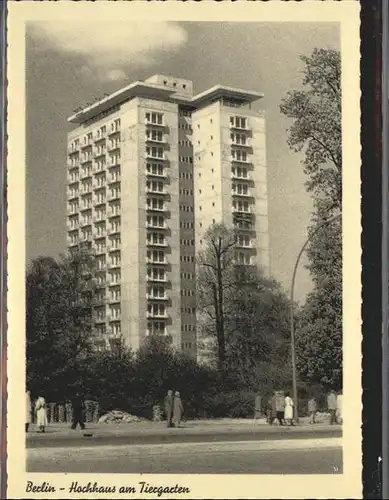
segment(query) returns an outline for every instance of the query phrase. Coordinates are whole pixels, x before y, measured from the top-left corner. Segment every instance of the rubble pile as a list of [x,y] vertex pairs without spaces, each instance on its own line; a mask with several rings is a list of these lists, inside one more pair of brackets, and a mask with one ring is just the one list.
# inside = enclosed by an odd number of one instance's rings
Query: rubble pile
[[118,410],[113,410],[115,411],[108,412],[108,413],[101,416],[99,420],[99,423],[108,423],[106,424],[115,423],[136,423],[141,422],[141,419],[136,416],[130,414],[126,412]]

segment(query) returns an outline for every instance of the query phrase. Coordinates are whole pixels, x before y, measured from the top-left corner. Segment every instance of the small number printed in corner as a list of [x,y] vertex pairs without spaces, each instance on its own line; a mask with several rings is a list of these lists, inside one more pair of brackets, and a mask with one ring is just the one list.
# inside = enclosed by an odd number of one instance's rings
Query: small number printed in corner
[[333,466],[333,472],[335,473],[339,472],[339,467],[337,466]]

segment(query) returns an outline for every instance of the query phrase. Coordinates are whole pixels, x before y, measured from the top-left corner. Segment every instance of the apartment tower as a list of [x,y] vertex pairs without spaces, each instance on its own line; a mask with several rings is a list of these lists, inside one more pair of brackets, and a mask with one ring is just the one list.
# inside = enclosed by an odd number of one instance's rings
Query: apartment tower
[[203,243],[202,234],[213,222],[220,221],[240,227],[236,259],[242,263],[253,264],[257,262],[268,269],[267,203],[264,118],[251,108],[251,104],[260,98],[260,94],[219,86],[194,97],[192,81],[159,75],[155,75],[147,80],[136,82],[83,108],[67,120],[76,126],[68,136],[67,242],[69,250],[84,245],[94,253],[96,290],[93,311],[94,339],[97,347],[103,348],[123,339],[126,344],[136,350],[148,335],[167,335],[173,345],[196,357],[196,303],[195,254]]

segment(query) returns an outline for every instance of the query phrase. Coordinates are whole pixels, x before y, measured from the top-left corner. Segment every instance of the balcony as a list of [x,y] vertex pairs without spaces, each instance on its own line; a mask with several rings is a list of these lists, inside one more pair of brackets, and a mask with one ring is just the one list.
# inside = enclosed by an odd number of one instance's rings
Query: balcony
[[231,174],[231,178],[233,179],[242,180],[250,181],[251,180],[247,172],[232,172]]
[[250,148],[251,146],[250,142],[247,138],[243,143],[239,140],[238,142],[236,138],[232,139],[231,140],[231,145],[235,147]]
[[93,144],[93,140],[91,139],[89,139],[81,145],[81,149],[85,149],[91,147]]
[[166,224],[164,222],[162,225],[158,223],[152,221],[150,222],[146,222],[146,228],[151,229],[155,229],[164,230],[168,229]]
[[[159,134],[153,136],[153,134],[151,133],[150,134],[146,134],[145,139],[146,142],[149,143],[165,144],[166,142],[166,140],[163,133],[162,136],[158,137]],[[152,132],[151,130],[149,131]]]
[[79,197],[79,191],[72,190],[68,190],[67,192],[68,198],[69,201],[75,199]]
[[121,176],[119,175],[117,175],[113,177],[110,176],[108,179],[107,183],[109,184],[113,184],[121,181]]
[[251,198],[254,196],[249,192],[251,191],[243,192],[239,192],[236,190],[232,190],[231,192],[232,196],[238,197],[242,197],[248,199],[246,198]]
[[145,153],[145,158],[147,159],[151,159],[157,161],[166,161],[167,159],[165,153],[161,154],[163,155],[156,154],[158,153],[148,152]]
[[147,275],[146,280],[148,282],[165,283],[169,282],[166,276],[151,276]]
[[115,262],[110,262],[108,265],[108,269],[119,269],[121,266],[121,261],[113,261]]
[[111,168],[116,166],[120,166],[121,160],[121,158],[119,157],[111,157],[108,162],[108,168]]
[[120,233],[121,229],[120,225],[114,226],[110,227],[108,230],[108,234],[110,235]]
[[85,220],[81,220],[80,225],[80,227],[84,227],[92,225],[91,224],[91,219],[87,219]]
[[157,128],[163,127],[161,128],[165,127],[165,125],[163,117],[156,117],[155,121],[151,118],[147,118],[146,116],[145,121],[145,125],[148,126],[159,127]]
[[94,149],[93,156],[95,159],[106,155],[106,149],[96,149],[95,151]]
[[99,164],[95,163],[93,167],[93,173],[97,173],[104,172],[105,168],[106,168],[106,164]]
[[108,218],[112,218],[119,217],[121,215],[121,211],[120,208],[118,209],[109,211],[108,214]]
[[71,154],[78,153],[80,149],[80,145],[78,144],[73,143],[73,144],[68,145],[68,154]]
[[92,156],[90,155],[86,156],[83,156],[80,160],[80,164],[84,164],[88,163],[92,161]]
[[164,188],[164,186],[161,191],[159,186],[146,186],[146,193],[151,194],[159,195],[164,196],[168,194]]
[[168,247],[168,245],[165,240],[163,242],[152,240],[147,240],[146,243],[147,246],[154,247],[164,248]]
[[106,252],[106,247],[100,246],[96,246],[95,249],[95,254],[98,255],[104,255]]
[[158,173],[150,171],[146,169],[146,176],[151,177],[153,177],[163,179],[167,179],[167,175],[164,173]]
[[158,259],[155,257],[149,257],[151,258],[146,258],[146,262],[147,264],[160,265],[167,265],[168,263],[166,259],[165,258],[162,260],[158,258]]
[[120,191],[116,191],[114,192],[109,192],[108,197],[107,195],[107,200],[109,201],[120,200],[121,195]]
[[232,211],[233,213],[248,214],[252,214],[251,208],[246,208],[241,206],[239,207],[232,207]]
[[110,151],[116,151],[114,150],[120,149],[121,144],[120,141],[116,141],[108,144],[107,150]]
[[166,312],[162,313],[158,312],[149,312],[148,310],[147,314],[147,318],[155,318],[168,319],[169,317],[167,313]]
[[251,164],[251,163],[248,157],[241,157],[243,156],[238,157],[236,156],[230,155],[230,159],[231,163],[236,163],[248,165]]
[[121,297],[119,294],[118,296],[110,295],[108,301],[108,302],[112,304],[115,303],[120,303],[121,301]]
[[167,208],[165,204],[161,205],[163,206],[150,205],[146,205],[145,210],[151,212],[166,212],[167,210]]
[[244,122],[242,125],[242,121],[239,120],[238,122],[235,120],[229,124],[230,128],[230,129],[235,130],[249,131],[250,129],[248,126],[248,122],[246,118]]
[[86,179],[92,176],[92,170],[90,169],[81,169],[79,176],[80,181],[81,180]]
[[147,300],[154,301],[165,301],[169,300],[169,299],[168,295],[164,294],[165,295],[160,295],[146,294],[146,296]]

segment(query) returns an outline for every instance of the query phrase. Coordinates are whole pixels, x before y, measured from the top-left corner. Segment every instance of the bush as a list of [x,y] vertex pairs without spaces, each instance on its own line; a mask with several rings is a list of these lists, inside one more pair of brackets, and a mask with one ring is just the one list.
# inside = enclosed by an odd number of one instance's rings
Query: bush
[[254,418],[255,400],[255,394],[251,392],[240,392],[234,391],[232,392],[226,392],[218,393],[205,397],[204,402],[204,408],[207,418]]

